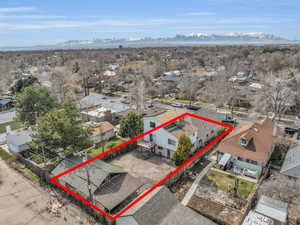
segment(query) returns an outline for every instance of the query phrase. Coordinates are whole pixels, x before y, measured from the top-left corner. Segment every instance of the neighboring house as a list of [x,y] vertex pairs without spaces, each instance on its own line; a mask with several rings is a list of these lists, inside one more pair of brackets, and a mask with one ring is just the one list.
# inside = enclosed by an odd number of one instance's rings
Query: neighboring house
[[30,149],[31,148],[27,145],[32,141],[32,137],[31,137],[34,133],[33,131],[29,129],[30,130],[17,131],[13,131],[8,133],[6,139],[6,143],[7,141],[8,148],[11,153],[20,153]]
[[261,196],[257,204],[254,209],[250,211],[244,220],[242,225],[283,225],[287,224],[288,206],[288,204],[278,200],[273,199],[263,195],[264,196]]
[[[99,159],[97,159],[84,166],[77,169],[58,178],[58,182],[85,198],[91,201],[90,191],[91,192],[94,204],[101,209],[111,214],[114,214],[118,212],[132,200],[138,196],[139,189],[145,184],[137,178],[131,176],[122,169],[107,163]],[[66,158],[51,172],[55,176],[61,174],[61,173],[78,165],[85,161],[84,157],[74,156],[72,157]],[[89,181],[91,185],[88,185]]]
[[102,141],[106,141],[114,137],[115,137],[115,133],[114,126],[110,123],[106,121],[98,123],[92,128],[92,139],[94,142],[95,143],[99,143]]
[[[172,158],[175,151],[177,147],[179,137],[184,134],[190,138],[193,146],[193,151],[197,150],[207,142],[211,138],[215,135],[220,128],[213,124],[190,117],[186,116],[160,129],[159,129],[144,137],[144,140],[153,143],[155,146],[154,151],[156,154],[164,156],[168,158]],[[149,117],[144,117],[144,133],[180,115],[174,111],[168,111],[158,115]]]
[[269,218],[253,211],[251,210],[245,218],[242,224],[243,225],[275,225],[273,221]]
[[285,174],[285,175],[297,178],[300,178],[300,138],[298,134],[295,134],[293,142],[290,147],[289,151],[287,153],[283,164],[281,169],[281,173]]
[[266,196],[261,196],[255,208],[255,212],[267,217],[273,220],[275,225],[283,225],[287,224],[288,206],[288,204],[284,202],[270,198]]
[[203,216],[197,213],[191,209],[182,205],[175,197],[167,188],[163,186],[159,186],[132,207],[117,219],[116,220],[116,225],[216,225],[216,224]]
[[2,99],[0,99],[0,111],[3,111],[8,110],[12,108],[14,103],[12,99],[6,98]]
[[100,94],[92,94],[88,96],[87,96],[80,100],[80,103],[81,113],[88,116],[90,120],[95,120],[99,122],[105,120],[105,113],[107,112],[111,112],[113,120],[122,118],[129,111],[129,107],[121,102],[122,99],[119,97],[111,97]]
[[226,170],[230,170],[235,173],[251,177],[256,179],[260,177],[262,170],[267,164],[269,160],[274,149],[277,132],[277,128],[271,119],[267,118],[254,122],[242,123],[236,128],[219,144],[217,148],[218,156],[218,162],[219,166]]

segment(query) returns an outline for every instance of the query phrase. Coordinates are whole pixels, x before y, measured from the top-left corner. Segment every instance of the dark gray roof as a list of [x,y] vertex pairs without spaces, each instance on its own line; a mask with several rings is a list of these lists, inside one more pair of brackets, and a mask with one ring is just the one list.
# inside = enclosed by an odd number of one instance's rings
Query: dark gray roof
[[286,156],[283,164],[280,172],[286,175],[298,178],[300,178],[300,140],[294,140],[294,141],[289,150]]
[[126,212],[123,216],[128,216],[130,215],[134,217],[136,221],[139,225],[216,225],[212,221],[200,215],[189,208],[183,206],[167,188],[163,186],[160,186],[153,191],[136,204]]
[[[71,185],[73,187],[78,191],[89,197],[89,192],[87,182],[88,179],[87,174],[87,169],[89,172],[92,192],[94,193],[97,189],[103,182],[108,175],[113,174],[119,174],[126,173],[120,167],[114,166],[103,161],[98,159],[91,162],[86,165],[79,168],[59,178],[60,182]],[[84,158],[77,156],[73,156],[63,160],[52,172],[53,176],[60,174],[65,171],[74,167],[84,162]]]
[[9,144],[19,146],[26,144],[32,141],[31,135],[32,136],[34,132],[33,131],[29,129],[30,130],[17,131],[7,135],[7,144]]

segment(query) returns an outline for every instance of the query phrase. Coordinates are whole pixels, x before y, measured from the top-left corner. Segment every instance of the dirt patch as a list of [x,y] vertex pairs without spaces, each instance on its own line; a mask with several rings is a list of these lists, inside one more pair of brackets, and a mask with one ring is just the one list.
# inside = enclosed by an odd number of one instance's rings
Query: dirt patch
[[145,158],[142,154],[137,151],[134,151],[120,156],[112,160],[110,163],[114,165],[118,166],[122,168],[131,175],[140,178],[150,179],[153,183],[157,183],[171,172],[177,168],[167,159],[163,158],[159,156],[153,155],[150,157]]
[[215,202],[210,201],[204,198],[199,197],[195,195],[194,195],[190,201],[188,205],[188,207],[189,207],[195,210],[201,214],[219,223],[224,223],[230,225],[238,225],[243,215],[240,211],[229,208]]

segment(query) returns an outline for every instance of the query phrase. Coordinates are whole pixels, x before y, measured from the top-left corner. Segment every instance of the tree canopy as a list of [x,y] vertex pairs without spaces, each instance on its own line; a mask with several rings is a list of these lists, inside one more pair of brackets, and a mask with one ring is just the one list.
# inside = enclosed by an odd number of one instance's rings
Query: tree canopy
[[181,135],[179,138],[177,148],[173,156],[173,159],[176,165],[179,166],[185,162],[188,159],[192,149],[192,145],[191,141],[189,137],[185,135]]
[[48,112],[54,108],[58,105],[56,97],[52,94],[48,88],[39,86],[30,86],[25,88],[22,92],[17,95],[16,100],[16,105],[17,115],[19,120],[26,124],[32,125],[35,124],[36,120],[38,117],[43,115]]
[[120,136],[124,137],[128,137],[133,138],[137,136],[143,132],[144,128],[142,116],[137,114],[134,112],[129,112],[126,117],[125,117],[121,120],[120,127]]
[[63,150],[65,153],[67,155],[73,152],[77,152],[91,146],[92,142],[90,138],[90,131],[86,129],[81,126],[82,122],[79,111],[76,106],[75,100],[68,96],[63,103],[61,108],[54,109],[50,111],[43,116],[37,119],[37,123],[34,129],[37,133],[33,137],[33,148],[44,148],[48,150],[56,151]]
[[17,80],[11,88],[11,91],[16,94],[17,93],[21,92],[23,89],[32,85],[39,80],[35,77],[31,75],[30,76]]

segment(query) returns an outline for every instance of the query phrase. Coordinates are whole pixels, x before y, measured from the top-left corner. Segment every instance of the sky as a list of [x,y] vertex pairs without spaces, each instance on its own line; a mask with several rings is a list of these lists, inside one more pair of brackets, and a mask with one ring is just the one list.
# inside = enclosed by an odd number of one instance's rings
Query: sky
[[277,35],[292,40],[300,40],[300,0],[294,0],[178,0],[5,0],[0,0],[0,47],[19,46],[28,46],[60,43],[70,40],[90,40],[98,38],[129,38],[152,37],[171,37],[177,34],[204,33],[213,34],[221,34],[235,32],[262,32]]

